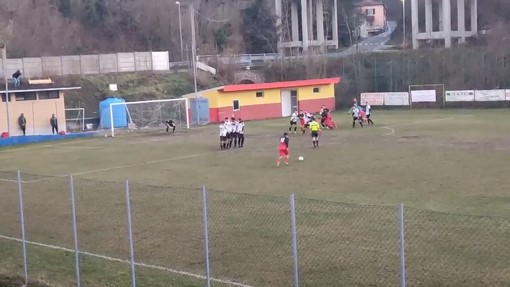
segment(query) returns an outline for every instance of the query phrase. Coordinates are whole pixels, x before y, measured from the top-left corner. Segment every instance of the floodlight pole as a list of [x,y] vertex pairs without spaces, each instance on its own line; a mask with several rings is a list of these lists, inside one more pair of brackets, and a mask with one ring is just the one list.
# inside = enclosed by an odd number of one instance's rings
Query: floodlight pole
[[194,89],[196,102],[197,118],[197,125],[200,124],[200,115],[199,100],[197,96],[197,67],[196,63],[197,59],[196,52],[196,45],[195,24],[195,16],[194,18],[195,12],[193,4],[192,2],[190,5],[190,17],[191,25],[192,47],[192,59],[193,67]]
[[181,3],[178,1],[176,1],[176,5],[178,6],[179,25],[180,37],[180,42],[181,58],[181,62],[184,62],[184,58],[183,41],[182,29],[181,12]]
[[6,112],[7,122],[6,120],[7,126],[7,131],[10,135],[11,134],[10,123],[10,115],[9,102],[10,98],[9,97],[7,73],[5,68],[6,66],[6,44],[1,44],[2,46],[2,70],[3,70],[5,86]]

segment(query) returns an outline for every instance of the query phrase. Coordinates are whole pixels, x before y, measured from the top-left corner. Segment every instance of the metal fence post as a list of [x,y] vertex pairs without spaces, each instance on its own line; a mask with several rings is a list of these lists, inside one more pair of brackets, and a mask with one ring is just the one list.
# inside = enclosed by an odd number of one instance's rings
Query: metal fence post
[[130,263],[132,279],[132,287],[136,287],[136,276],[135,272],[134,251],[133,237],[132,226],[131,209],[130,198],[130,194],[129,183],[127,180],[126,183],[125,187],[126,205],[127,218],[128,228],[129,245],[130,253]]
[[22,188],[21,173],[19,169],[17,172],[18,190],[19,194],[20,214],[21,231],[22,241],[22,253],[23,259],[24,275],[25,285],[29,284],[28,283],[28,272],[27,257],[26,242],[25,229],[24,210],[23,195]]
[[70,189],[71,199],[72,215],[72,219],[73,235],[74,239],[75,259],[76,283],[76,286],[79,287],[81,286],[80,274],[79,255],[78,242],[77,225],[76,206],[75,195],[74,184],[74,180],[72,175],[70,175]]
[[298,256],[297,233],[296,222],[296,215],[295,210],[296,212],[295,201],[295,195],[291,193],[290,198],[290,204],[291,222],[292,244],[293,268],[294,278],[294,287],[299,287],[299,274],[298,263],[299,265]]
[[211,287],[210,272],[209,246],[208,229],[208,222],[207,209],[208,211],[207,202],[207,193],[206,188],[207,187],[203,186],[202,191],[202,212],[203,226],[205,254],[205,271],[207,283],[206,284],[207,287]]
[[404,205],[401,203],[399,207],[399,214],[400,246],[400,285],[401,287],[405,287],[406,285],[406,275],[405,254],[405,244],[404,217]]

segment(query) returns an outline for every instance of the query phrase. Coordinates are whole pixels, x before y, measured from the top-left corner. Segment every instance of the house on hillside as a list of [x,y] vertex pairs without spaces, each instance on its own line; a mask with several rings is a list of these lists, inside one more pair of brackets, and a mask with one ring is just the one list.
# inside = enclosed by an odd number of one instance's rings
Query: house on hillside
[[251,84],[228,85],[182,96],[189,99],[189,115],[192,123],[219,123],[226,117],[234,117],[246,120],[257,120],[282,117],[288,117],[296,110],[301,110],[313,113],[319,112],[323,104],[331,110],[335,110],[335,90],[334,85],[340,83],[341,78],[328,78],[324,79],[313,79],[292,81]]
[[359,13],[362,15],[363,19],[359,27],[359,34],[361,38],[365,38],[381,33],[385,31],[387,27],[387,8],[385,4],[380,0],[363,0],[357,5]]

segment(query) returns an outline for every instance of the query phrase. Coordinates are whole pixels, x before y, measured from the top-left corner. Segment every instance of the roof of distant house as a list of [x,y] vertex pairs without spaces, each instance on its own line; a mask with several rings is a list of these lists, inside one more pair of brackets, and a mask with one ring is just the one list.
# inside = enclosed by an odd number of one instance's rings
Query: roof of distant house
[[380,0],[364,0],[357,4],[357,6],[376,6],[381,5],[385,6],[385,4]]
[[249,91],[258,90],[277,89],[292,88],[301,87],[322,85],[339,83],[341,79],[338,77],[334,78],[317,79],[301,80],[280,82],[261,83],[253,84],[248,84],[232,85],[224,86],[221,90],[224,92],[230,92]]

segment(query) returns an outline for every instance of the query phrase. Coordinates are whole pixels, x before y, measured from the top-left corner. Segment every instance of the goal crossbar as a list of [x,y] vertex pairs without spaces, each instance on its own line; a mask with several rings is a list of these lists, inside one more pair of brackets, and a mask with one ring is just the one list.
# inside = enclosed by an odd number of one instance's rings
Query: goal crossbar
[[184,100],[185,106],[186,124],[186,128],[188,129],[190,128],[189,115],[189,106],[188,99],[184,98],[178,98],[176,99],[168,99],[158,100],[138,101],[128,102],[110,103],[109,108],[110,124],[111,132],[111,136],[114,137],[114,128],[115,130],[114,123],[113,110],[113,106],[126,106],[126,110],[128,105],[141,104],[155,103],[176,102],[183,102]]

